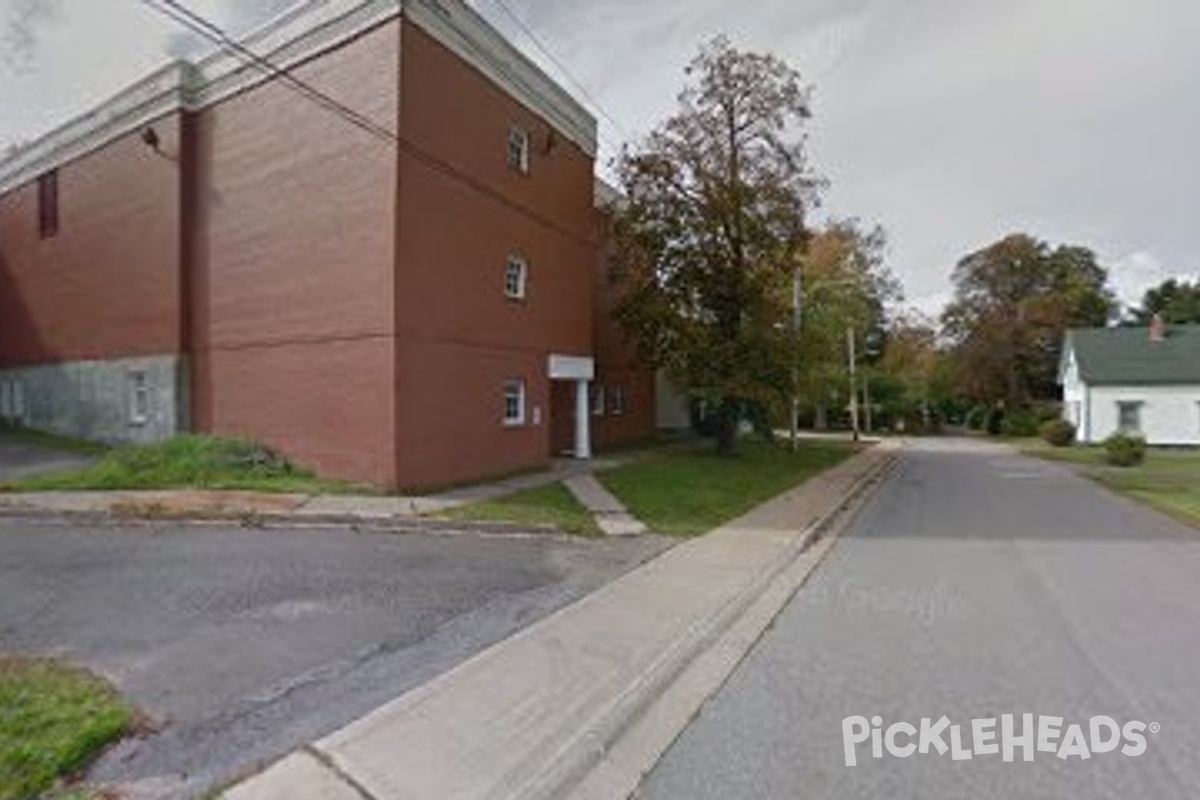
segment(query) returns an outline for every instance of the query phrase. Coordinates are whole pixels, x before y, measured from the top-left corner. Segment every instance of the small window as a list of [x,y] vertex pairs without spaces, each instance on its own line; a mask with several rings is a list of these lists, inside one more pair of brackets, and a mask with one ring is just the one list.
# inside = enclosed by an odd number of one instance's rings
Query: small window
[[1117,403],[1118,417],[1118,429],[1124,433],[1141,433],[1142,427],[1141,414],[1143,403],[1134,401],[1123,401]]
[[622,415],[626,413],[627,409],[627,398],[624,386],[613,386],[611,392],[612,396],[611,407],[613,415]]
[[13,402],[13,383],[10,381],[0,381],[0,421],[4,422],[8,422],[15,417]]
[[504,424],[509,427],[523,426],[525,422],[525,386],[522,380],[508,380],[504,386]]
[[25,425],[27,418],[27,413],[26,390],[25,384],[22,380],[18,379],[10,382],[12,420],[19,425]]
[[591,392],[591,412],[593,416],[600,417],[605,414],[605,389],[603,385],[593,385]]
[[149,421],[151,410],[151,390],[147,376],[144,371],[133,371],[128,374],[130,391],[130,423],[137,425],[143,425]]
[[507,159],[509,167],[523,174],[528,174],[530,167],[530,140],[529,133],[523,128],[515,125],[510,128],[507,143]]
[[507,260],[505,274],[505,294],[507,298],[514,300],[523,300],[526,296],[526,287],[528,271],[527,262],[518,256],[510,255]]
[[38,214],[40,236],[44,239],[54,237],[58,232],[59,225],[58,204],[58,172],[54,170],[41,175],[38,180]]

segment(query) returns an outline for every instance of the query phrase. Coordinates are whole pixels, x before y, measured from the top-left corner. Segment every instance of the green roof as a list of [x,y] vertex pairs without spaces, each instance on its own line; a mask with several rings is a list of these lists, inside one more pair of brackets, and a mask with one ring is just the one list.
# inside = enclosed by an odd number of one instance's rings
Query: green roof
[[1146,327],[1075,329],[1067,333],[1067,346],[1073,350],[1082,382],[1093,385],[1200,385],[1200,325],[1167,325],[1165,339],[1153,342]]

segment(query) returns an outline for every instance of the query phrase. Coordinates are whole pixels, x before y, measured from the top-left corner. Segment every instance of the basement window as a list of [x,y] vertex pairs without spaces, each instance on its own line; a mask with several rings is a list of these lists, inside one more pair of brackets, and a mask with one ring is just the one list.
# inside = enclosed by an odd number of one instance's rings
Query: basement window
[[139,370],[128,372],[130,407],[130,423],[136,425],[144,425],[149,421],[151,410],[151,390],[146,372]]
[[507,161],[510,168],[522,174],[528,174],[530,170],[530,137],[528,131],[517,125],[510,126],[507,142]]
[[38,211],[39,233],[42,240],[53,237],[58,233],[59,225],[58,202],[58,174],[56,169],[41,175],[38,179]]
[[525,425],[525,410],[526,402],[524,381],[515,379],[504,382],[504,426],[509,427],[518,427]]
[[508,299],[515,300],[523,300],[526,296],[526,288],[528,273],[528,264],[522,257],[511,255],[507,258],[505,273],[505,294]]
[[0,382],[0,421],[14,425],[25,425],[27,408],[24,382],[20,379],[11,379]]

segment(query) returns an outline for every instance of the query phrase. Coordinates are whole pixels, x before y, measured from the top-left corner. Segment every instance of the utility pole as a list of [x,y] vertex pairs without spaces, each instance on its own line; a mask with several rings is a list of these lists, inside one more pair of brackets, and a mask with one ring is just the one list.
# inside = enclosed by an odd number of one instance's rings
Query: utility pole
[[866,370],[863,374],[863,403],[865,418],[865,431],[868,436],[873,433],[873,413],[869,386],[870,376],[870,371]]
[[853,326],[848,326],[847,331],[847,344],[848,350],[850,394],[849,405],[853,441],[858,442],[860,438],[856,373],[856,361],[855,336]]

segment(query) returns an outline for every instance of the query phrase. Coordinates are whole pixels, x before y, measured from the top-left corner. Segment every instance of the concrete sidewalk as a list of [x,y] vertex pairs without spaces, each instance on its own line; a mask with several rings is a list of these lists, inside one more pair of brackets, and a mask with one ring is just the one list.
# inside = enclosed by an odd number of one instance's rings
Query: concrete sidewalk
[[0,514],[17,515],[44,514],[188,519],[236,519],[252,517],[260,522],[339,523],[379,523],[391,521],[412,521],[451,508],[498,498],[516,491],[577,479],[624,463],[623,459],[597,459],[584,462],[558,460],[551,469],[491,482],[420,496],[356,495],[320,495],[193,489],[133,491],[129,490],[89,491],[0,492]]
[[816,564],[833,537],[812,545],[843,509],[886,471],[896,445],[888,443],[863,453],[707,535],[686,542],[613,583],[331,735],[297,751],[225,793],[230,800],[341,800],[429,798],[433,800],[546,800],[568,797],[615,798],[628,796],[641,776],[733,667]]
[[56,491],[0,494],[0,516],[76,516],[95,521],[106,518],[217,521],[252,521],[257,525],[365,525],[399,529],[462,528],[530,531],[529,524],[446,522],[429,516],[460,506],[493,500],[518,491],[561,482],[593,516],[605,535],[640,535],[648,529],[596,480],[595,472],[617,467],[639,456],[635,454],[617,458],[604,458],[585,461],[557,460],[551,469],[422,496],[353,495],[316,495],[197,489],[158,490]]

